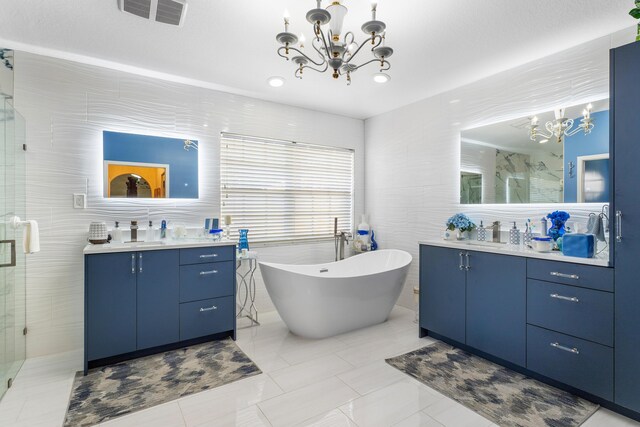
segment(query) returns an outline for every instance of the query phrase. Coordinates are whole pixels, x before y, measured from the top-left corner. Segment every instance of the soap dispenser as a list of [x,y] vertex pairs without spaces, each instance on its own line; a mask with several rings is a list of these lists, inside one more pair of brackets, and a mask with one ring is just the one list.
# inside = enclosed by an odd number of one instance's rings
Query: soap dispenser
[[153,226],[153,224],[151,220],[149,222],[149,227],[148,225],[146,240],[150,242],[152,242],[156,241],[156,232]]
[[481,219],[479,227],[477,229],[477,240],[480,241],[486,241],[486,230],[484,227],[483,222]]
[[113,231],[113,241],[117,243],[121,243],[123,242],[123,238],[122,231],[119,227],[119,222],[117,221],[115,221],[115,227]]
[[515,220],[513,223],[513,228],[510,229],[509,234],[509,243],[512,245],[516,245],[516,246],[520,245],[520,231],[517,227]]

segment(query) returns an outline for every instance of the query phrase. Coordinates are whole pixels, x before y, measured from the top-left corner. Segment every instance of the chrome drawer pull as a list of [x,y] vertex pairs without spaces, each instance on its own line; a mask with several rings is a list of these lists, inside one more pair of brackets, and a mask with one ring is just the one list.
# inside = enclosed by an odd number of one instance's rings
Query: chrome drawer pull
[[131,273],[134,274],[135,274],[135,254],[132,254],[131,257]]
[[213,306],[206,308],[200,308],[200,312],[205,312],[215,310],[218,308],[214,305]]
[[468,252],[465,254],[466,258],[466,263],[465,270],[467,270],[467,271],[471,269],[470,262],[470,254]]
[[550,275],[562,278],[565,278],[578,280],[579,278],[579,276],[575,274],[568,274],[557,272],[550,272]]
[[209,271],[202,271],[199,273],[201,276],[213,274],[217,274],[219,272],[216,270],[213,270]]
[[579,354],[579,350],[576,348],[571,348],[561,345],[557,342],[553,343],[550,343],[551,346],[560,350],[568,352],[575,354]]
[[459,253],[460,261],[459,268],[461,271],[465,269],[463,258],[464,254],[465,253],[461,252]]
[[198,256],[201,258],[207,258],[216,257],[219,255],[214,253],[215,254],[205,254]]
[[617,212],[616,210],[616,241],[618,242],[622,242],[622,212],[618,210]]
[[553,293],[549,295],[551,296],[549,297],[553,298],[568,301],[579,303],[579,299],[576,297],[570,297],[564,296],[554,293]]
[[143,264],[142,259],[143,261],[143,256],[141,252],[139,255],[139,272],[142,273],[143,271]]

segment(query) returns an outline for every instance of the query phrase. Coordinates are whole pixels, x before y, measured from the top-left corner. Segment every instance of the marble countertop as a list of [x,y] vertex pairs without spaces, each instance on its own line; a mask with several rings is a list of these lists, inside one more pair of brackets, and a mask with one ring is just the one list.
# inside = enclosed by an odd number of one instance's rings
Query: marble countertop
[[609,266],[609,255],[607,250],[593,258],[584,258],[564,256],[561,252],[557,251],[542,253],[533,250],[522,246],[516,246],[505,244],[467,240],[461,241],[449,241],[441,239],[420,241],[419,244],[449,248],[508,255],[547,260],[606,267]]
[[150,242],[109,243],[105,244],[88,244],[83,251],[84,255],[93,254],[138,251],[161,250],[168,249],[191,248],[203,247],[222,246],[235,246],[235,241],[224,240],[220,241],[215,241],[203,239],[181,239],[179,240],[166,240]]

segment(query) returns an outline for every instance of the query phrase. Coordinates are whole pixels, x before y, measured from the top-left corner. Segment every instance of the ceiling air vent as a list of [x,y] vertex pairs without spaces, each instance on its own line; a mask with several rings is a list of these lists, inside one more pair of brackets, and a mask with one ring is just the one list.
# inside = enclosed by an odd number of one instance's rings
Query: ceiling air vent
[[172,25],[181,26],[183,22],[187,7],[186,0],[118,0],[118,6],[121,11],[127,12],[146,19],[153,19],[158,22]]

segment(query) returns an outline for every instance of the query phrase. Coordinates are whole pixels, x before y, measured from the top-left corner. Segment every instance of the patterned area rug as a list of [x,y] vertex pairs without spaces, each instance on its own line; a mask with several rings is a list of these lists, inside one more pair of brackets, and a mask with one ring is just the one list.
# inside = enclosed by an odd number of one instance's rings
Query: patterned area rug
[[80,371],[76,376],[64,425],[71,427],[88,426],[167,402],[195,393],[213,388],[261,373],[260,369],[238,348],[234,341],[229,338],[171,351],[91,370],[86,377]]
[[567,427],[580,426],[598,409],[598,405],[530,378],[471,354],[443,343],[439,342],[432,345],[386,360],[388,364],[413,377],[428,386],[455,400],[468,408],[501,426],[534,427],[546,426],[555,427]]

